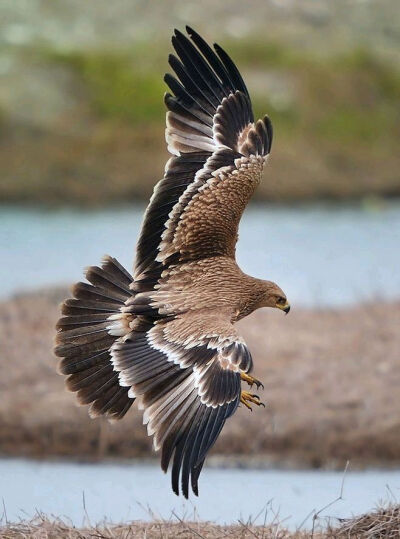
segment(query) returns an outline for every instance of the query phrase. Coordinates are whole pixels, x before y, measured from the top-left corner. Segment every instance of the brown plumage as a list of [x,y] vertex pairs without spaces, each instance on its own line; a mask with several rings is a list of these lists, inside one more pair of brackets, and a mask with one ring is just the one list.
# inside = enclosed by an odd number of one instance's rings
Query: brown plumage
[[76,392],[80,403],[89,405],[90,416],[104,415],[111,419],[121,419],[136,399],[157,451],[161,449],[161,465],[165,472],[172,459],[172,484],[174,492],[179,493],[179,482],[184,496],[188,496],[190,480],[194,493],[198,493],[198,480],[206,455],[218,436],[227,418],[233,414],[240,402],[250,408],[250,403],[261,404],[259,398],[241,389],[241,381],[260,386],[259,381],[249,375],[252,368],[251,354],[234,326],[235,322],[261,307],[276,307],[288,312],[289,308],[285,295],[276,284],[244,275],[235,262],[235,249],[240,218],[260,180],[264,164],[272,144],[272,128],[268,116],[254,123],[249,93],[236,67],[226,53],[216,44],[213,51],[193,29],[187,28],[191,40],[176,30],[172,40],[177,56],[170,55],[169,62],[176,76],[166,75],[165,80],[172,92],[166,94],[167,117],[166,140],[173,157],[167,163],[164,177],[156,186],[145,215],[137,247],[133,277],[114,258],[106,257],[100,267],[90,267],[86,273],[88,283],[78,283],[73,290],[73,298],[65,301],[57,328],[55,354],[61,358],[60,371],[67,376],[67,388]]

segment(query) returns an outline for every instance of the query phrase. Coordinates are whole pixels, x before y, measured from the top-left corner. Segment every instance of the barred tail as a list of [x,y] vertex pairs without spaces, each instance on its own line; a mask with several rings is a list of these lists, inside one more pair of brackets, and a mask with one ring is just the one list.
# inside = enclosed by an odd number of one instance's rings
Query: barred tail
[[80,282],[73,287],[73,298],[66,300],[62,306],[62,315],[57,324],[55,355],[61,358],[59,369],[61,373],[68,376],[66,383],[69,390],[77,393],[80,404],[90,404],[89,413],[92,417],[104,415],[111,419],[121,419],[135,400],[127,395],[129,388],[120,386],[117,372],[113,370],[110,353],[110,348],[116,339],[129,331],[124,325],[124,320],[121,314],[121,308],[132,294],[130,287],[133,278],[115,259],[108,256],[103,259],[101,267],[94,266],[87,268],[86,277],[91,284]]

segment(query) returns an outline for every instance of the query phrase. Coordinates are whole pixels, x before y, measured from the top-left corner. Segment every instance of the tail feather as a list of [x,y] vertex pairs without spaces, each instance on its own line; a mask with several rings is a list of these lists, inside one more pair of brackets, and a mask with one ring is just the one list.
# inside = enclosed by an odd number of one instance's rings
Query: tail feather
[[103,313],[95,314],[88,313],[90,314],[79,314],[72,316],[65,316],[58,321],[56,327],[57,330],[67,331],[73,329],[81,327],[91,326],[96,323],[108,322],[108,315]]
[[[112,336],[101,334],[103,335],[92,337],[90,342],[83,344],[79,342],[68,342],[58,345],[55,349],[55,353],[58,357],[67,358],[72,360],[74,357],[79,360],[89,356],[91,354],[108,350],[115,340]],[[57,335],[57,338],[61,340],[62,336]]]
[[95,337],[96,335],[100,339],[104,337],[104,333],[107,332],[107,328],[110,324],[110,321],[108,320],[100,322],[92,321],[91,325],[81,326],[76,328],[63,330],[63,341],[66,343],[71,342],[75,345],[82,344],[91,344],[95,340],[99,340]]
[[[64,303],[62,309],[62,314],[66,315],[85,314],[94,314],[102,312],[110,313],[115,312],[115,303],[107,302],[105,301],[100,303],[97,301],[83,301],[79,299],[75,298],[68,298]],[[61,318],[59,322],[63,321]]]
[[61,361],[59,367],[59,371],[61,374],[68,375],[80,372],[96,365],[102,364],[104,360],[109,359],[109,350],[102,350],[101,352],[95,353],[91,356],[81,359],[74,357],[70,358],[64,357]]
[[130,397],[127,401],[126,394],[126,388],[121,388],[111,397],[107,397],[102,401],[98,399],[91,406],[91,412],[92,417],[96,417],[100,415],[105,415],[110,408],[120,410],[119,415],[112,418],[117,419],[122,418],[129,409],[133,401]]
[[57,329],[55,353],[61,359],[59,369],[61,373],[68,376],[66,383],[68,389],[76,393],[80,404],[90,404],[89,412],[91,416],[104,415],[111,419],[121,419],[135,400],[128,395],[129,388],[120,386],[117,372],[115,372],[111,361],[110,348],[118,337],[129,331],[129,326],[124,327],[121,309],[132,294],[130,288],[133,278],[114,258],[105,257],[101,267],[93,266],[86,269],[86,277],[89,283],[77,283],[72,290],[74,297],[66,300],[62,307],[62,316],[56,324]]
[[[117,294],[111,290],[102,287],[81,282],[75,284],[72,291],[74,296],[78,299],[83,300],[87,300],[96,302],[100,302],[105,301],[112,304],[123,305],[124,303],[124,298],[128,297],[128,294],[123,295],[121,294]],[[89,271],[88,269],[85,276],[88,278]]]
[[117,298],[119,294],[123,300],[130,291],[129,284],[125,284],[124,282],[118,282],[115,276],[104,270],[97,267],[89,267],[86,272],[86,276],[93,285],[113,291]]
[[111,277],[120,285],[124,284],[127,292],[129,291],[130,284],[132,283],[132,277],[130,274],[116,259],[109,256],[105,256],[103,260],[102,266],[102,270],[106,273]]

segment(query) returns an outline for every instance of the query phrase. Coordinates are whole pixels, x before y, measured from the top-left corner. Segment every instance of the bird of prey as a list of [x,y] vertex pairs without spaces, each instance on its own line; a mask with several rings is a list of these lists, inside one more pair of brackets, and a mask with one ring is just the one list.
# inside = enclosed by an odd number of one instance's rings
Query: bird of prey
[[166,140],[171,157],[166,165],[164,177],[157,183],[145,214],[136,250],[136,258],[132,277],[114,258],[106,256],[100,266],[89,267],[86,272],[87,283],[79,282],[73,288],[73,297],[64,301],[57,327],[55,354],[61,358],[59,370],[65,375],[68,389],[76,393],[80,404],[90,404],[89,413],[92,417],[103,415],[112,420],[121,419],[135,401],[143,412],[143,420],[156,450],[161,450],[161,467],[166,472],[172,460],[172,489],[188,498],[190,482],[194,493],[198,495],[198,479],[208,452],[215,442],[225,422],[236,410],[240,403],[249,408],[261,404],[259,397],[242,388],[242,383],[258,387],[262,384],[250,374],[253,364],[251,353],[235,327],[236,322],[261,307],[277,308],[287,313],[290,307],[285,294],[277,284],[248,276],[240,270],[234,257],[241,215],[261,179],[263,168],[271,149],[272,127],[268,116],[255,122],[248,90],[236,66],[226,52],[216,43],[212,49],[193,29],[187,27],[187,36],[176,30],[171,40],[176,53],[168,58],[174,75],[167,73],[164,79],[170,90],[166,95]]

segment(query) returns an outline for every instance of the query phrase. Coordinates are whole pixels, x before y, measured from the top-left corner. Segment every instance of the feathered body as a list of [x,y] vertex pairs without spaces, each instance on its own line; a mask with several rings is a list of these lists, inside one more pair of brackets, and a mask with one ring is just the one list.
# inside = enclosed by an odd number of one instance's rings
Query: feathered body
[[240,218],[250,198],[260,182],[264,164],[272,144],[272,127],[268,118],[254,122],[249,94],[237,68],[227,54],[216,44],[213,49],[189,27],[190,40],[177,30],[172,40],[177,56],[170,55],[169,62],[177,77],[166,74],[165,79],[173,94],[166,94],[167,117],[166,140],[173,157],[168,161],[163,178],[156,186],[145,215],[137,247],[133,277],[114,258],[106,257],[100,267],[90,267],[86,273],[87,283],[78,283],[73,290],[74,297],[65,301],[58,325],[55,353],[61,358],[60,371],[67,376],[67,388],[77,393],[79,403],[90,404],[89,413],[93,416],[104,415],[111,419],[121,419],[136,399],[157,451],[161,449],[161,466],[166,471],[172,459],[172,488],[178,495],[180,482],[183,494],[187,497],[190,481],[194,492],[198,493],[198,480],[206,455],[218,436],[227,418],[233,414],[240,402],[249,407],[249,402],[260,404],[257,398],[241,389],[241,382],[259,383],[249,375],[253,365],[251,354],[233,324],[256,309],[265,306],[289,310],[285,295],[276,284],[245,275],[236,264],[235,253]]

